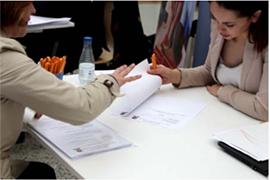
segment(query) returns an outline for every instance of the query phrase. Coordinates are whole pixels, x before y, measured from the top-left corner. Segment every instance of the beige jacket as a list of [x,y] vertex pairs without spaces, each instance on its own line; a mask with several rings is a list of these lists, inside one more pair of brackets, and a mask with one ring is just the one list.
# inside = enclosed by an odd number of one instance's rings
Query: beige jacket
[[[0,93],[1,99],[0,118],[1,132],[0,139],[1,151],[0,172],[1,178],[11,178],[11,161],[9,160],[10,150],[16,141],[20,133],[22,126],[22,120],[25,107],[30,107],[31,109],[59,120],[74,124],[81,124],[92,120],[109,106],[115,98],[115,95],[119,93],[119,86],[113,77],[106,75],[99,76],[95,82],[85,87],[77,87],[58,79],[53,75],[34,63],[26,54],[22,46],[16,41],[10,38],[0,37]],[[111,80],[114,84],[109,90],[103,83],[106,79]]]
[[[248,42],[247,42],[245,46],[243,58],[243,66],[241,74],[241,80],[239,89],[230,85],[226,85],[218,90],[218,97],[221,101],[231,105],[236,109],[253,117],[260,120],[264,121],[268,121],[268,48],[262,53],[258,54],[254,49],[254,45]],[[206,61],[204,65],[195,68],[187,69],[181,69],[182,75],[182,79],[179,88],[189,87],[196,86],[202,86],[215,83],[219,83],[216,77],[216,72],[219,61],[220,54],[223,46],[224,40],[220,34],[215,30],[211,35],[211,41]]]

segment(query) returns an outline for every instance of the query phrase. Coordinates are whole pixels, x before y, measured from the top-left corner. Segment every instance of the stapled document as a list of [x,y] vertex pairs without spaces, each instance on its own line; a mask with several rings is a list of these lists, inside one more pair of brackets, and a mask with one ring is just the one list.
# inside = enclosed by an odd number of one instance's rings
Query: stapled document
[[31,128],[56,147],[60,150],[70,158],[72,159],[103,152],[121,148],[130,146],[132,144],[127,140],[120,136],[110,128],[106,126],[97,120],[92,121],[88,123],[78,126],[74,126],[70,124],[64,122],[58,121],[43,115],[40,120],[33,120],[28,122],[30,128]]

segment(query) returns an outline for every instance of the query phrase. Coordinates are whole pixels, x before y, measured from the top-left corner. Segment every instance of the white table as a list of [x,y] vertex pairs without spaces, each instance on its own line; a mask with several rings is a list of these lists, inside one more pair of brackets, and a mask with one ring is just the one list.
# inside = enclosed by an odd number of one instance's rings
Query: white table
[[265,177],[229,155],[222,151],[213,139],[211,138],[213,133],[222,130],[260,123],[260,122],[237,111],[231,107],[221,102],[216,98],[208,93],[206,88],[175,89],[170,85],[166,85],[161,88],[162,93],[170,93],[177,98],[189,98],[195,100],[202,100],[208,104],[196,117],[182,128],[178,130],[168,129],[156,126],[143,122],[131,121],[106,115],[102,115],[102,122],[109,126],[122,136],[131,141],[134,145],[133,147],[125,148],[104,153],[97,154],[79,159],[75,160],[70,159],[44,139],[33,131],[30,132],[58,157],[57,158],[73,173],[80,178],[95,179],[161,179],[204,178],[211,179],[209,178],[260,179],[267,179]]

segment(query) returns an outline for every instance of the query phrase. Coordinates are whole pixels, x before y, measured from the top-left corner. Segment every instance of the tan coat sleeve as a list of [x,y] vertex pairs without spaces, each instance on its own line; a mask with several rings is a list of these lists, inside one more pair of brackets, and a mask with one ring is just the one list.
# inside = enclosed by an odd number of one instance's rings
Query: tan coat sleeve
[[229,104],[235,108],[253,117],[262,121],[268,121],[268,52],[265,53],[265,54],[263,66],[263,70],[259,88],[258,92],[256,94],[252,94],[241,90],[232,86],[225,86],[221,88],[218,92],[218,98],[222,101]]
[[[111,76],[105,75],[98,77],[95,82],[85,87],[75,87],[68,83],[58,79],[53,75],[35,64],[33,61],[23,54],[15,52],[10,52],[8,53],[2,53],[2,57],[6,59],[11,59],[8,61],[3,61],[1,64],[1,90],[3,95],[8,98],[41,113],[56,119],[74,124],[79,124],[87,122],[93,119],[106,109],[111,104],[115,97],[114,94],[119,94],[119,87],[117,82]],[[113,86],[110,91],[103,83],[103,79],[108,79],[114,82]]]

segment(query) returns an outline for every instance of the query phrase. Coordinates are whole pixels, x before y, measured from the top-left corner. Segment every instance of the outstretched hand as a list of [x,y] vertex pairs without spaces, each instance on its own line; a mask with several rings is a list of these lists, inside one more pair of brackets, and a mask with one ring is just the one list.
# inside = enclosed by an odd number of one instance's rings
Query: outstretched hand
[[141,78],[141,75],[138,75],[126,77],[129,72],[135,67],[135,64],[132,64],[128,66],[127,65],[123,65],[117,68],[112,74],[112,75],[117,81],[120,87],[121,86],[125,84],[125,83],[133,81],[138,79]]

